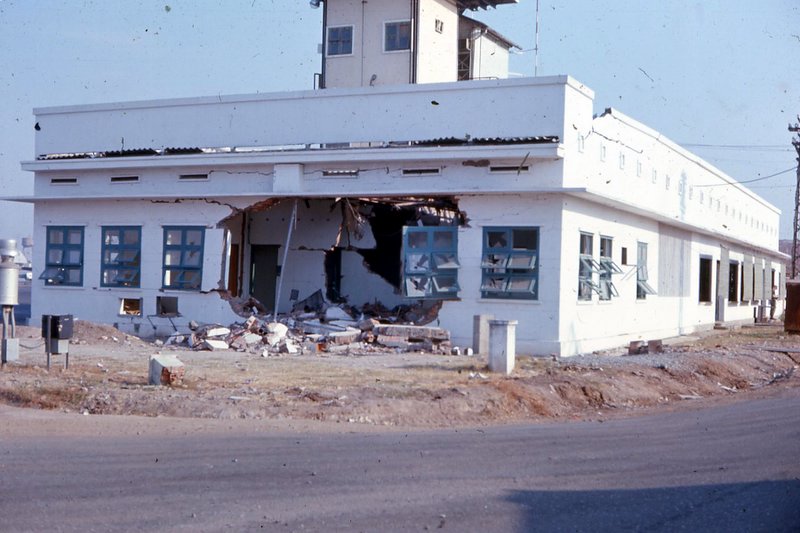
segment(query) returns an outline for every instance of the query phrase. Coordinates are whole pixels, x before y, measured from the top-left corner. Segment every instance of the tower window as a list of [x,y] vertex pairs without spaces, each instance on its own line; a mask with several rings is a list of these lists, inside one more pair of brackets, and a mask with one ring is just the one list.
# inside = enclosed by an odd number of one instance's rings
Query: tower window
[[411,22],[407,20],[405,21],[385,22],[384,35],[384,52],[410,50],[411,46]]
[[326,51],[328,56],[349,55],[353,54],[353,26],[340,26],[338,27],[329,27],[327,34],[327,47]]

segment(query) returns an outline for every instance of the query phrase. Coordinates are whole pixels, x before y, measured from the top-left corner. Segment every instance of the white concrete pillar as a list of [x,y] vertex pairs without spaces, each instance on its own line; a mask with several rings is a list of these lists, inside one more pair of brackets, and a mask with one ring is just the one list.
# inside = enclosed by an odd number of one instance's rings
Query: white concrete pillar
[[515,331],[518,321],[514,320],[492,320],[489,322],[490,328],[489,345],[489,371],[503,373],[507,375],[513,371],[515,364]]
[[494,315],[483,314],[479,315],[474,315],[473,324],[473,350],[475,354],[488,355],[489,351],[489,343],[490,329],[489,322],[494,319]]

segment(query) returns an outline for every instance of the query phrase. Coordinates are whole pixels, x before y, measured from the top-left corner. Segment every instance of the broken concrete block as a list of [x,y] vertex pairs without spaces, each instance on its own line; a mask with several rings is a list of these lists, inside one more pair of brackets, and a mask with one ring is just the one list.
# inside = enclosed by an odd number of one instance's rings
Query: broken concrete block
[[381,345],[392,348],[396,348],[405,351],[425,351],[425,347],[424,343],[419,341],[415,342],[410,341],[405,338],[406,337],[381,335],[381,336],[376,337],[376,342]]
[[334,344],[350,344],[357,341],[361,335],[361,330],[351,330],[353,329],[341,332],[336,332],[330,333],[327,337],[330,342]]
[[238,350],[244,350],[248,347],[242,336],[238,336],[231,339],[229,339],[229,347]]
[[647,344],[647,349],[648,353],[663,353],[663,347],[662,340],[658,339],[659,340],[649,340]]
[[169,337],[167,339],[164,344],[167,345],[178,345],[183,343],[186,341],[186,337],[183,335],[179,334],[175,333],[177,334],[173,334]]
[[635,355],[645,353],[647,352],[647,348],[644,341],[631,341],[628,348],[628,355]]
[[288,335],[288,327],[282,323],[273,322],[266,325],[267,335],[263,338],[271,347],[275,347]]
[[242,338],[246,345],[252,345],[257,344],[262,342],[263,340],[262,336],[258,334],[250,332],[246,332],[242,337]]
[[298,322],[298,326],[305,334],[317,334],[326,335],[332,332],[339,331],[344,331],[348,328],[345,326],[339,326],[332,324],[323,324],[318,320],[309,320],[307,321]]
[[258,319],[254,316],[251,316],[245,321],[244,326],[248,331],[256,331],[260,326]]
[[362,320],[357,323],[357,327],[362,331],[372,331],[375,326],[380,325],[379,321],[373,318],[368,318]]
[[151,355],[149,363],[149,385],[166,385],[170,386],[180,384],[184,376],[185,370],[184,364],[176,357],[172,355]]
[[198,329],[199,328],[199,324],[195,321],[193,320],[189,322],[188,326],[190,330],[194,331]]
[[288,327],[284,324],[277,322],[271,322],[266,325],[266,330],[268,333],[275,334],[279,335],[281,337],[285,337],[288,332]]
[[450,339],[449,331],[441,328],[435,327],[388,324],[381,324],[374,326],[373,331],[376,335],[381,336],[402,337],[409,340],[419,340],[428,339],[436,341],[445,341]]
[[299,347],[290,339],[286,339],[285,343],[281,346],[281,350],[283,353],[294,354],[298,354],[300,351]]
[[336,320],[327,323],[327,325],[340,327],[346,329],[357,329],[360,331],[357,327],[358,322],[354,320]]
[[303,350],[312,353],[317,353],[323,351],[323,344],[315,341],[307,340],[302,343]]
[[324,316],[326,322],[337,320],[352,320],[352,318],[345,310],[340,307],[336,306],[331,306],[326,309]]
[[225,337],[230,335],[231,331],[229,328],[221,327],[214,327],[207,330],[206,335],[208,337]]
[[227,342],[221,340],[215,339],[205,339],[202,344],[202,347],[207,350],[213,351],[220,350],[228,350],[229,346]]
[[459,356],[461,355],[461,351],[460,347],[456,346],[454,346],[451,350],[451,355]]

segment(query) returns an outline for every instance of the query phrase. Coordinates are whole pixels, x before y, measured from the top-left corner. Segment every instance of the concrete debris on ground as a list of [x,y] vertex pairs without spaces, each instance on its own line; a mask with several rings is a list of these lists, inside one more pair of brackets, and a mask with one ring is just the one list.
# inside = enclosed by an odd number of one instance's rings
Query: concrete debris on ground
[[149,385],[156,385],[176,386],[181,384],[185,373],[185,368],[183,362],[173,355],[158,354],[150,356],[149,365]]
[[642,341],[643,340],[631,341],[628,348],[628,355],[652,354],[663,353],[663,341],[659,339],[656,340]]
[[[438,327],[406,323],[401,319],[410,317],[430,321],[432,310],[438,313],[438,308],[425,304],[415,307],[406,306],[388,310],[377,304],[365,305],[361,310],[345,305],[335,305],[327,303],[320,293],[315,293],[308,298],[296,303],[292,313],[275,318],[269,315],[252,315],[242,322],[229,325],[189,323],[190,332],[186,334],[177,332],[162,342],[166,346],[187,346],[195,350],[232,350],[259,354],[266,357],[284,354],[315,353],[349,353],[357,351],[371,352],[385,350],[400,352],[423,351],[431,353],[460,354],[462,350],[451,347],[449,331]],[[256,306],[249,302],[241,308],[255,310]]]

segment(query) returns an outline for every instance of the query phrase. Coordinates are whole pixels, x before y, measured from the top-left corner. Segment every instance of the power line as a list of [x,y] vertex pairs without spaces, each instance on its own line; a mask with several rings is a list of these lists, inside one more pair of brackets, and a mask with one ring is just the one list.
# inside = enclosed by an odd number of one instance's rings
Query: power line
[[[795,171],[798,167],[796,166],[791,167],[791,168],[781,171],[765,176],[748,180],[742,181],[738,181],[737,184],[746,184],[761,181],[768,179],[790,172]],[[694,185],[695,188],[704,187],[714,187],[734,185],[731,183],[722,183],[719,184]]]
[[722,144],[710,144],[688,143],[678,143],[684,147],[734,150],[757,151],[770,151],[789,152],[792,150],[782,145],[762,145],[748,144],[744,145]]

